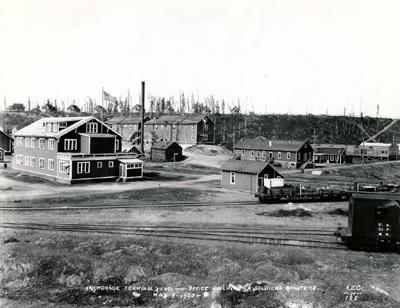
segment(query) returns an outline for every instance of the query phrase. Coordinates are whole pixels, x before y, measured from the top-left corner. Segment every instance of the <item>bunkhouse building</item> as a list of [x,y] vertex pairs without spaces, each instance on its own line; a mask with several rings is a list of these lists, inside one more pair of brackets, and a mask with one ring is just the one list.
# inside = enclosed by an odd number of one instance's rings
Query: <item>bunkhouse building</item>
[[[51,180],[69,184],[85,181],[138,178],[142,176],[143,163],[135,160],[136,156],[121,152],[121,142],[122,136],[114,130],[93,116],[87,117],[57,117],[43,118],[15,132],[15,145],[13,161],[13,168],[21,172]],[[136,169],[136,172],[126,170]]]
[[[122,136],[123,140],[128,141],[135,141],[136,137],[140,143],[141,118],[142,117],[126,116],[124,117],[114,117],[106,121],[106,124],[112,128]],[[144,117],[144,123],[151,119],[147,116]]]
[[259,187],[264,185],[267,179],[284,178],[269,162],[241,160],[228,160],[221,168],[221,186],[228,189],[245,191],[253,193],[257,192]]
[[243,139],[234,145],[234,153],[236,158],[246,160],[252,160],[269,161],[274,162],[275,165],[279,165],[285,168],[298,168],[304,164],[312,161],[314,151],[312,145],[307,141],[277,140],[269,140],[261,138],[250,139]]
[[215,140],[215,136],[214,123],[209,116],[202,114],[190,114],[186,115],[165,115],[155,119],[153,119],[144,123],[145,137],[147,144],[159,141],[173,141],[182,144],[214,144]]
[[151,160],[156,161],[178,161],[182,159],[182,148],[178,143],[171,141],[160,141],[152,145],[151,152]]
[[13,150],[13,138],[1,129],[0,130],[0,162],[2,162],[5,160],[5,156],[11,154]]

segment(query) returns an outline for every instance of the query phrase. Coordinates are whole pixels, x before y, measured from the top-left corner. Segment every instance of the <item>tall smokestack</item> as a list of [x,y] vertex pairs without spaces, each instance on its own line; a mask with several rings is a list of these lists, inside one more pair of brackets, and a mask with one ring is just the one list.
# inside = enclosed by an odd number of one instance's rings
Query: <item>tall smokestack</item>
[[143,80],[141,83],[141,152],[144,153],[144,123],[145,105],[145,83]]

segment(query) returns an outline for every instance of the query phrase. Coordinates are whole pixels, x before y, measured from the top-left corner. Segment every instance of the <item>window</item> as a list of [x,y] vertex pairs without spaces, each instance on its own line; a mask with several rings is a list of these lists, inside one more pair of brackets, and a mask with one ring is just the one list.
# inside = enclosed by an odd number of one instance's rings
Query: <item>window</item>
[[176,125],[173,125],[173,129],[176,129]]
[[16,158],[16,164],[19,165],[23,165],[23,155],[17,155]]
[[30,141],[30,146],[31,148],[35,148],[36,140],[36,138],[31,138]]
[[114,161],[109,161],[108,163],[108,167],[111,168],[115,167],[114,166]]
[[29,156],[25,156],[25,166],[29,166],[30,165]]
[[208,131],[208,124],[204,124],[204,131]]
[[60,160],[59,163],[59,172],[64,174],[68,174],[69,176],[70,172],[70,163],[67,161]]
[[86,132],[89,133],[97,133],[98,131],[98,123],[91,122],[86,124]]
[[30,144],[30,139],[27,137],[25,137],[25,147],[28,148],[29,148]]
[[287,159],[290,159],[291,157],[291,153],[289,152],[287,152]]
[[236,177],[236,173],[235,172],[231,172],[230,175],[230,184],[235,184]]
[[58,127],[57,123],[51,123],[52,128],[52,132],[58,132]]
[[273,157],[273,152],[269,152],[269,159],[272,159]]
[[237,156],[238,155],[239,157],[240,153],[240,150],[236,150],[235,152]]
[[118,152],[119,150],[119,140],[117,139],[115,139],[115,152]]
[[158,125],[155,125],[155,129],[158,130]]
[[75,139],[65,139],[64,142],[64,150],[77,150],[77,140]]
[[194,140],[194,134],[191,134],[191,140]]
[[45,162],[44,158],[39,158],[39,168],[44,169],[45,167]]
[[48,159],[48,169],[50,170],[54,170],[54,160],[52,159]]
[[266,151],[262,151],[262,157],[264,157],[265,159],[266,155]]
[[53,139],[49,139],[48,142],[48,149],[50,150],[54,150],[54,148],[55,140]]
[[102,162],[97,162],[97,168],[102,168]]
[[90,162],[78,162],[77,165],[77,173],[80,174],[85,173],[89,173],[90,171]]
[[281,152],[278,152],[278,159],[282,158],[281,157]]
[[297,153],[297,160],[301,160],[301,153]]
[[49,122],[50,123],[46,123],[46,130],[47,132],[51,132],[52,124]]
[[251,156],[254,157],[254,152],[255,151],[251,150]]
[[61,130],[67,127],[67,123],[66,122],[62,122],[58,124],[58,129]]
[[244,157],[245,153],[245,150],[242,150],[242,154]]
[[45,139],[44,138],[40,138],[39,141],[39,148],[41,149],[45,149]]
[[193,132],[194,131],[194,127],[196,126],[192,125],[191,127]]

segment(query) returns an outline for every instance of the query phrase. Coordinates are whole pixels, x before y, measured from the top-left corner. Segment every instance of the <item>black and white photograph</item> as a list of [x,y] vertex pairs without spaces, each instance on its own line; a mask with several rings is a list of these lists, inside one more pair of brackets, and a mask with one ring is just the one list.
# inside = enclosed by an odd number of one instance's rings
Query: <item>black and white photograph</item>
[[0,307],[43,308],[117,307],[160,308],[351,308],[400,307],[400,4],[397,0],[147,0],[0,0]]

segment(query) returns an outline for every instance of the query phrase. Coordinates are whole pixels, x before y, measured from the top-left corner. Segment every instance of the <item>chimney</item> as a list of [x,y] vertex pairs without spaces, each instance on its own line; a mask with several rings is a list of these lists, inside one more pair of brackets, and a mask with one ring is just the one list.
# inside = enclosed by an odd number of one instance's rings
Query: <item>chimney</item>
[[145,105],[145,83],[143,80],[141,83],[141,152],[144,153],[144,123]]
[[272,141],[270,139],[269,141],[269,147],[273,146],[272,145]]

